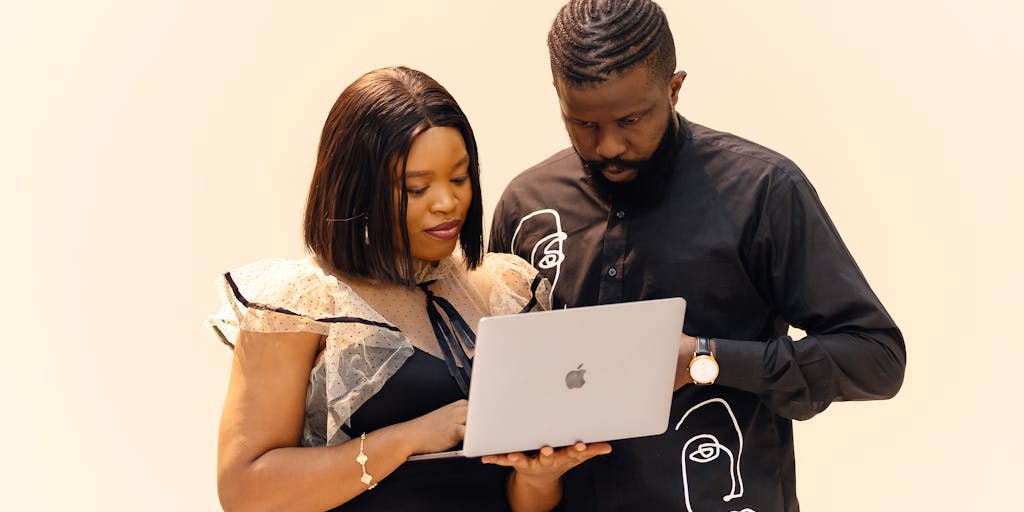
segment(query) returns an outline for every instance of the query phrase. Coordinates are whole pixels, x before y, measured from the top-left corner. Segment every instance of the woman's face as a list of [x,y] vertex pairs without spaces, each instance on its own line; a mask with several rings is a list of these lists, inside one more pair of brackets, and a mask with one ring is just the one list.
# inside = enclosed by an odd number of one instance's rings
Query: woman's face
[[[398,186],[404,186],[407,194],[407,213],[406,220],[412,258],[435,263],[452,253],[458,244],[460,232],[472,199],[472,186],[469,173],[469,158],[461,132],[453,127],[432,127],[418,135],[413,141],[408,157],[405,181]],[[400,199],[400,190],[396,190],[396,205]]]

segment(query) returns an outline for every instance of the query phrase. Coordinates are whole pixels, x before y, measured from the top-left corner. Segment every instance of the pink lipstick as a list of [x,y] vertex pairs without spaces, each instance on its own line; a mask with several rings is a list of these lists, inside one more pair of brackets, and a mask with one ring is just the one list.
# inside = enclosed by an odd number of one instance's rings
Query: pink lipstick
[[460,221],[450,221],[435,226],[424,231],[431,236],[444,240],[451,240],[456,238],[459,236],[461,223]]

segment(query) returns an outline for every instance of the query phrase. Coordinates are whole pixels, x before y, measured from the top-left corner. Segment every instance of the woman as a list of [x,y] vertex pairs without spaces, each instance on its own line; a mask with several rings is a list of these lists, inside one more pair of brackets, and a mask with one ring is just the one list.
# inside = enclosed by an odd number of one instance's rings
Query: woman
[[604,443],[553,450],[546,446],[539,455],[510,454],[477,459],[405,462],[410,455],[450,449],[463,438],[474,335],[471,328],[482,316],[513,313],[546,306],[546,284],[526,262],[512,255],[483,254],[481,200],[476,142],[466,116],[445,89],[421,72],[399,67],[372,71],[352,83],[338,98],[324,126],[306,210],[305,239],[312,256],[302,261],[263,260],[229,272],[219,281],[225,306],[207,321],[235,351],[219,436],[218,489],[224,510],[455,510],[550,509],[561,499],[560,475],[582,461],[611,449]]

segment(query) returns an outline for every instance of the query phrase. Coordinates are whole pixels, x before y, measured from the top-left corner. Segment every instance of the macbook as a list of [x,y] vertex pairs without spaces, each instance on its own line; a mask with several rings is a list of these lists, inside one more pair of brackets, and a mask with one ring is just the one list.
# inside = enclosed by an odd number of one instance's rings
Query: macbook
[[471,457],[539,449],[543,446],[563,447],[579,441],[588,443],[660,434],[667,429],[685,307],[681,297],[482,318],[479,323],[468,402],[466,431],[462,450],[412,456],[410,461],[457,456]]

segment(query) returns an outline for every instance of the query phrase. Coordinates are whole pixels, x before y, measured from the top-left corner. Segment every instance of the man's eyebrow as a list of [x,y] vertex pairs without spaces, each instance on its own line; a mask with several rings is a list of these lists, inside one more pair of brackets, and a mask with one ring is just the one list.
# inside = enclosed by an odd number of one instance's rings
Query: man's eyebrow
[[577,122],[589,122],[584,120],[571,115],[570,115],[563,110],[561,113],[562,118],[570,121]]
[[643,115],[650,111],[654,107],[649,108],[637,110],[620,117],[619,120],[624,120],[626,119],[638,117]]
[[[406,178],[414,178],[419,177],[430,174],[433,174],[434,171],[428,170],[406,170]],[[460,159],[453,164],[452,169],[455,169],[469,162],[469,157],[468,153],[463,155]]]
[[[654,105],[643,107],[632,111],[615,119],[617,121],[622,121],[627,119],[639,117],[645,115],[653,110]],[[572,122],[583,123],[591,123],[592,121],[587,120],[568,115],[564,112],[562,112],[562,118]]]

